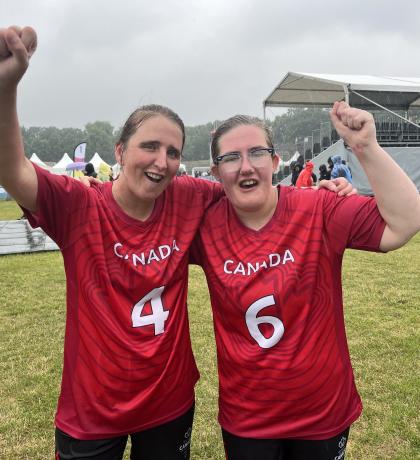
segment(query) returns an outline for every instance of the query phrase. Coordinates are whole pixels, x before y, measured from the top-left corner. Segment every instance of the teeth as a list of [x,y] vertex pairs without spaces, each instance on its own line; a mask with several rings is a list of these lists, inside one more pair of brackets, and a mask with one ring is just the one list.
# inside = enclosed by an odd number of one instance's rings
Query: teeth
[[162,176],[160,175],[148,172],[147,171],[146,175],[151,178],[155,180],[161,180],[162,178]]
[[242,181],[240,185],[243,186],[249,186],[257,184],[255,180],[244,180],[246,181]]

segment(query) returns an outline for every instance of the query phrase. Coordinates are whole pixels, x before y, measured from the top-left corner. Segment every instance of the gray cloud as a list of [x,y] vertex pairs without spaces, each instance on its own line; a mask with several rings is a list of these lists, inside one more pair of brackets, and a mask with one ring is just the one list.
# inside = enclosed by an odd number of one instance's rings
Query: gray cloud
[[0,0],[2,26],[13,24],[29,24],[35,27],[39,36],[39,48],[21,85],[19,104],[21,122],[26,125],[82,126],[94,120],[108,120],[115,126],[121,125],[130,111],[139,104],[154,102],[163,103],[178,111],[188,126],[227,117],[235,113],[262,114],[262,102],[288,70],[324,73],[353,73],[383,75],[420,76],[417,58],[420,39],[418,23],[420,3],[406,0],[395,2],[380,0],[342,2],[329,0],[315,2],[286,0],[196,0],[164,1],[122,0],[113,3],[96,0],[38,0],[33,2]]

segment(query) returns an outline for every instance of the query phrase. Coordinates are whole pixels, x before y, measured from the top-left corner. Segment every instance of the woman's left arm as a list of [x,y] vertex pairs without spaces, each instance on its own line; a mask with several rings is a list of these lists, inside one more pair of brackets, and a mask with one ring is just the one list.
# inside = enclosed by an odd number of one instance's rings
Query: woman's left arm
[[386,224],[380,245],[380,250],[387,251],[396,249],[402,246],[420,230],[420,196],[413,182],[399,166],[377,143],[375,123],[372,115],[366,111],[350,107],[346,102],[336,102],[331,112],[331,120],[338,133],[356,156],[365,172],[374,193],[379,211]]

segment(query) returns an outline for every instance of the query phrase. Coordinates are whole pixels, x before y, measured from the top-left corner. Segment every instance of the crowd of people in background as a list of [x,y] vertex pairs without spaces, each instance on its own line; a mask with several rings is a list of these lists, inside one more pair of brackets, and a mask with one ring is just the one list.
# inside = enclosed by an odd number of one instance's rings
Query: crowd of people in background
[[303,155],[300,155],[296,161],[291,162],[290,166],[291,174],[291,184],[298,187],[308,187],[316,185],[317,181],[334,179],[338,177],[344,177],[352,184],[352,176],[350,168],[347,166],[346,161],[342,159],[340,155],[337,155],[327,158],[327,164],[322,164],[318,167],[319,172],[318,176],[313,172],[314,168],[314,163],[309,160],[305,162]]

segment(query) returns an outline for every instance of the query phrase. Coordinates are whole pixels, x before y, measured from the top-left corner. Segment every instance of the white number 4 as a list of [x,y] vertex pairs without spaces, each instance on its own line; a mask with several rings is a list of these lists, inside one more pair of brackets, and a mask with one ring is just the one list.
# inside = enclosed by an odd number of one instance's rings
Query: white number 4
[[[155,335],[163,334],[164,330],[164,325],[170,312],[164,310],[162,300],[162,294],[166,286],[162,286],[152,290],[134,305],[132,312],[132,323],[133,327],[140,327],[150,325],[154,325]],[[142,316],[143,309],[148,302],[150,302],[152,313]]]
[[[252,303],[248,309],[245,316],[247,326],[251,335],[261,348],[271,348],[279,342],[284,333],[284,326],[282,322],[279,318],[272,316],[261,316],[257,317],[257,315],[262,309],[276,304],[275,303],[273,294],[259,299]],[[261,324],[271,324],[274,329],[273,334],[268,339],[263,335],[258,326]]]

